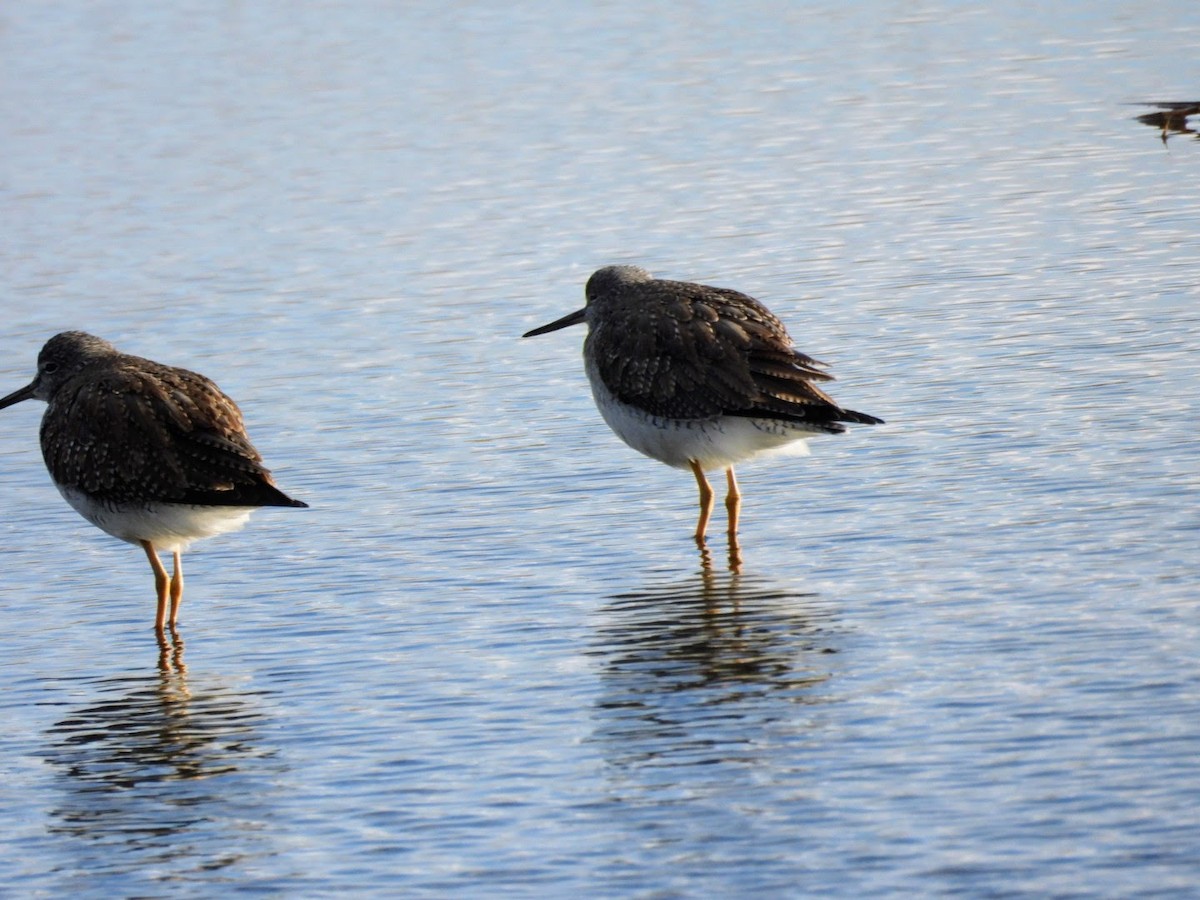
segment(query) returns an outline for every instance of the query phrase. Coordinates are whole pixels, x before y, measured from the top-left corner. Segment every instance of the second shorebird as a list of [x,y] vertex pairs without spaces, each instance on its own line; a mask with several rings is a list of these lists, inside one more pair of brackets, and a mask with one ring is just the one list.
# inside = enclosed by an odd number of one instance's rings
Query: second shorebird
[[584,322],[589,327],[582,354],[595,401],[608,426],[630,447],[668,465],[692,470],[699,487],[701,509],[694,538],[703,543],[714,502],[714,492],[703,472],[720,468],[726,472],[730,540],[736,536],[741,497],[733,469],[733,464],[818,434],[845,432],[844,423],[879,424],[882,419],[843,408],[816,385],[833,378],[819,368],[825,365],[797,350],[781,321],[756,299],[734,290],[655,278],[638,266],[619,265],[600,268],[586,282],[586,307],[523,335],[528,338]]
[[[72,507],[91,523],[119,539],[142,546],[155,573],[157,597],[156,631],[162,638],[164,623],[175,629],[183,591],[182,552],[191,541],[239,529],[255,509],[264,506],[306,507],[279,490],[246,434],[240,409],[211,380],[200,374],[122,353],[106,340],[76,330],[51,337],[39,354],[36,378],[28,385],[0,399],[0,409],[30,398],[48,402],[39,431],[44,460],[56,487]],[[174,573],[169,577],[157,553],[161,550],[174,553]]]

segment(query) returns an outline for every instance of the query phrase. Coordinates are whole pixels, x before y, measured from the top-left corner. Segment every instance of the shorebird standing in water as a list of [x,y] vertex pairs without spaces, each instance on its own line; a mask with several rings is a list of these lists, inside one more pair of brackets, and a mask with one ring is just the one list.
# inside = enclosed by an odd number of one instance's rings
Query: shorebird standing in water
[[[156,631],[162,639],[164,623],[175,629],[183,591],[182,553],[192,541],[239,529],[256,508],[266,506],[304,507],[308,506],[281,493],[246,434],[240,408],[209,379],[199,374],[119,352],[110,342],[73,330],[51,337],[39,354],[36,378],[27,386],[0,399],[0,409],[30,398],[48,402],[40,428],[40,445],[52,480],[69,504],[86,519],[109,534],[143,548],[154,571],[157,595]],[[173,552],[175,570],[170,577],[158,555],[158,550]]]
[[523,335],[536,336],[584,322],[589,327],[582,351],[595,402],[608,426],[630,447],[667,465],[691,470],[699,486],[700,512],[694,539],[703,545],[715,495],[704,471],[724,468],[727,481],[728,535],[735,549],[741,497],[733,469],[734,464],[816,435],[844,432],[844,423],[879,424],[883,420],[838,406],[816,383],[833,380],[820,367],[825,365],[797,350],[781,321],[757,300],[738,291],[687,282],[656,279],[639,266],[619,265],[598,269],[586,283],[586,307]]

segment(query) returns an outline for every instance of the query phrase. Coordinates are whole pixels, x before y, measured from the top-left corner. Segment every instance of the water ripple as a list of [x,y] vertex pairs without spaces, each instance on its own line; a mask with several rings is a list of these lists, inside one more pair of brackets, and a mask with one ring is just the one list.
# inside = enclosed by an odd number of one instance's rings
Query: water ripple
[[594,706],[597,725],[593,740],[603,745],[611,764],[621,767],[720,764],[751,758],[775,726],[795,727],[805,714],[795,708],[823,703],[821,687],[828,678],[828,655],[837,652],[833,610],[815,595],[796,592],[757,578],[705,573],[695,580],[666,582],[611,596],[599,612],[593,648],[588,653],[601,661],[601,689]]
[[55,782],[61,796],[50,811],[49,831],[73,849],[56,871],[66,887],[80,888],[93,878],[113,876],[106,883],[113,891],[134,893],[160,883],[209,882],[214,872],[233,867],[251,868],[274,853],[270,782],[287,774],[265,732],[270,729],[269,699],[264,693],[242,690],[213,678],[189,679],[180,643],[175,644],[172,665],[153,675],[125,674],[75,682],[71,690],[91,693],[92,699],[58,720],[47,730],[45,759],[58,774]]

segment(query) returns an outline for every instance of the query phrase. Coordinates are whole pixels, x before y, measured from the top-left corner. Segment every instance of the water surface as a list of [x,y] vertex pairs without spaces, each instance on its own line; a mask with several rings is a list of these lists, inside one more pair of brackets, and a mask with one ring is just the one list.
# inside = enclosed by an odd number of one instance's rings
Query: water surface
[[[0,375],[8,391],[28,382],[42,341],[66,327],[95,331],[129,351],[206,372],[234,397],[282,487],[313,508],[261,512],[244,532],[199,545],[189,556],[181,643],[161,655],[151,633],[152,581],[141,553],[90,528],[52,490],[37,451],[37,403],[4,410],[0,438],[3,584],[0,892],[24,896],[400,895],[777,896],[1190,896],[1200,875],[1196,396],[1200,231],[1192,189],[1200,144],[1137,122],[1151,102],[1196,96],[1200,23],[1192,4],[747,4],[616,4],[589,9],[553,4],[414,6],[8,4],[0,31],[0,109],[4,138]],[[578,307],[590,271],[620,261],[753,293],[785,320],[802,348],[834,366],[834,397],[889,424],[813,443],[813,455],[744,466],[740,572],[719,539],[696,551],[692,478],[639,457],[609,434],[589,400],[576,330],[522,342],[523,331]]]

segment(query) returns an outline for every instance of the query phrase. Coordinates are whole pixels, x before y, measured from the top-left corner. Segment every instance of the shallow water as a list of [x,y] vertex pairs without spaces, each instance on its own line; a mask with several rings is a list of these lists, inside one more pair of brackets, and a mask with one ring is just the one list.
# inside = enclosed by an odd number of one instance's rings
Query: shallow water
[[[1200,21],[1191,4],[1045,6],[705,4],[676,8],[614,2],[591,10],[555,4],[425,6],[8,4],[0,31],[0,117],[4,122],[0,393],[27,383],[42,341],[64,327],[90,329],[132,352],[206,372],[235,397],[281,486],[313,508],[262,511],[243,532],[198,545],[189,556],[181,643],[160,654],[152,635],[152,580],[141,553],[90,528],[53,491],[37,451],[38,403],[0,413],[4,625],[0,640],[0,893],[29,896],[209,896],[225,890],[294,895],[907,896],[1190,896],[1200,875],[1200,703],[1196,403],[1200,230],[1192,185],[1200,144],[1136,122],[1144,101],[1195,99]],[[889,422],[813,443],[813,455],[744,466],[740,572],[719,538],[697,552],[691,476],[638,457],[609,434],[592,405],[579,358],[580,328],[523,342],[516,335],[580,306],[587,274],[615,261],[744,290],[768,303],[807,351],[833,365],[836,399]]]

